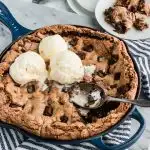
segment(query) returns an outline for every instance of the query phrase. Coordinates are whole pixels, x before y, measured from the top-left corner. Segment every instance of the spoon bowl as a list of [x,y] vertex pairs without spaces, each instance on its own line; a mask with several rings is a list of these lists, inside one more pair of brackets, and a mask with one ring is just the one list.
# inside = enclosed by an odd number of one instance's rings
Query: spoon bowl
[[103,104],[111,101],[116,102],[121,102],[133,104],[141,107],[150,107],[150,100],[143,99],[139,99],[131,100],[124,98],[118,98],[107,96],[103,88],[99,86],[94,84],[95,83],[87,83],[83,82],[82,84],[81,82],[79,86],[81,91],[87,91],[83,93],[85,94],[84,99],[86,96],[86,101],[83,103],[81,102],[82,100],[73,101],[72,102],[76,105],[82,108],[87,109],[96,109],[104,106],[103,105]]
[[78,84],[72,88],[72,93],[71,102],[72,102],[76,105],[83,108],[95,109],[101,105],[105,102],[105,93],[103,89],[97,85],[93,83],[90,83],[82,82]]

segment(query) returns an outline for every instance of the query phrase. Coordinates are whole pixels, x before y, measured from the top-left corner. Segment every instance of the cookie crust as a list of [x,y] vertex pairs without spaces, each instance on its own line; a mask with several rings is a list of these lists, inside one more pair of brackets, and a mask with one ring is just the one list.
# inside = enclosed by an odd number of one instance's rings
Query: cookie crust
[[[98,134],[106,130],[117,123],[127,112],[131,105],[124,103],[117,104],[111,103],[106,105],[104,109],[100,113],[99,118],[97,118],[91,122],[84,122],[77,109],[69,100],[69,94],[61,91],[56,87],[51,86],[48,92],[47,91],[41,92],[38,88],[32,93],[28,93],[27,86],[23,86],[21,87],[13,81],[8,73],[9,67],[20,54],[30,50],[38,52],[38,45],[41,40],[48,35],[59,34],[68,42],[70,49],[80,56],[84,65],[96,65],[96,71],[92,77],[92,82],[105,88],[107,94],[111,96],[123,97],[134,100],[136,94],[138,85],[138,78],[132,61],[126,50],[124,43],[116,38],[104,33],[102,33],[86,28],[77,27],[69,25],[56,25],[52,26],[48,26],[37,30],[35,32],[20,39],[10,47],[9,51],[4,56],[0,64],[0,73],[1,77],[0,84],[0,94],[1,98],[0,105],[0,120],[7,123],[15,125],[27,131],[39,136],[52,139],[63,140],[84,139]],[[101,114],[105,109],[105,113],[101,115]],[[98,57],[104,58],[100,60]]]

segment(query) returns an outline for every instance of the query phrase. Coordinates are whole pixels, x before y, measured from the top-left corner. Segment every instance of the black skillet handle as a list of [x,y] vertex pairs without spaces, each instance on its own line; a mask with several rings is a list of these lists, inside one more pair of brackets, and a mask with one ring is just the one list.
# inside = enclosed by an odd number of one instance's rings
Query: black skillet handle
[[113,146],[109,146],[105,144],[104,143],[102,139],[103,138],[92,140],[91,143],[98,147],[101,150],[124,150],[128,148],[136,142],[140,137],[144,131],[145,127],[145,121],[144,119],[137,109],[135,109],[133,113],[129,116],[132,118],[136,120],[140,123],[140,126],[135,134],[129,139],[123,143],[119,145]]
[[16,40],[18,37],[26,34],[30,32],[31,30],[28,29],[19,24],[13,16],[5,5],[0,1],[0,21],[6,25],[8,27],[12,34],[12,40]]

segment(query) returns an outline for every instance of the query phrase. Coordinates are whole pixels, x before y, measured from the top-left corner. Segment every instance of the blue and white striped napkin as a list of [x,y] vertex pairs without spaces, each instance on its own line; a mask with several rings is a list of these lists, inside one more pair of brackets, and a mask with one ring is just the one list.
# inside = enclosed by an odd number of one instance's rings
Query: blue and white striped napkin
[[[0,150],[96,150],[100,149],[90,143],[86,142],[78,144],[68,145],[70,144],[56,145],[46,142],[41,141],[31,138],[29,138],[15,130],[11,129],[3,128],[1,126],[0,131]],[[104,137],[103,138],[105,142],[106,143],[110,145],[118,144],[122,143],[129,138],[130,133],[131,119],[127,119],[125,122],[112,132],[108,134]]]
[[131,55],[135,58],[135,62],[136,61],[139,68],[140,69],[142,78],[141,77],[142,85],[142,89],[145,94],[145,95],[149,100],[150,98],[150,39],[146,39],[148,40],[140,40],[136,41],[126,40],[125,41],[127,44],[131,53],[133,54]]
[[[0,127],[0,150],[98,150],[98,148],[91,144],[87,142],[82,143],[77,145],[66,145],[68,144],[62,145],[56,145],[49,143],[45,143],[41,141],[37,141],[37,140],[32,138],[28,138],[24,135],[12,129],[9,129]],[[127,44],[131,53],[134,57],[140,69],[142,76],[142,88],[147,98],[150,98],[150,69],[149,65],[150,61],[150,39],[145,40],[136,41],[124,40]],[[117,128],[103,137],[104,142],[109,145],[117,145],[122,143],[128,139],[130,135],[131,119],[129,118],[122,124]]]

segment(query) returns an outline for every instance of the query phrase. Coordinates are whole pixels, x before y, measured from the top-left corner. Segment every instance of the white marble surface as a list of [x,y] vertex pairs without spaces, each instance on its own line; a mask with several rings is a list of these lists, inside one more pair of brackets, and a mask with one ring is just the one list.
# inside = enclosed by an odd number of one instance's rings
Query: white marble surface
[[[46,25],[57,24],[77,24],[82,25],[93,26],[98,28],[98,26],[95,20],[94,19],[87,16],[77,17],[79,16],[72,13],[68,13],[72,11],[71,10],[67,4],[65,0],[44,0],[44,1],[41,5],[33,4],[31,6],[31,0],[16,0],[17,4],[13,2],[15,1],[9,0],[2,0],[8,7],[12,13],[19,22],[21,24],[25,27],[31,29],[35,29]],[[150,109],[140,108],[139,109],[140,111],[143,115],[145,119],[147,124],[146,129],[144,133],[141,137],[130,149],[131,150],[148,150],[148,147],[150,143],[150,121],[149,117],[150,113]],[[11,36],[10,32],[4,25],[0,24],[0,51],[2,51],[11,41]],[[137,122],[133,121],[132,126],[133,131],[132,132],[138,127]],[[49,9],[48,7],[56,8],[58,11],[54,9]],[[63,11],[60,14],[59,10]],[[43,5],[49,6],[47,7],[44,7]],[[63,16],[65,15],[66,17]]]

